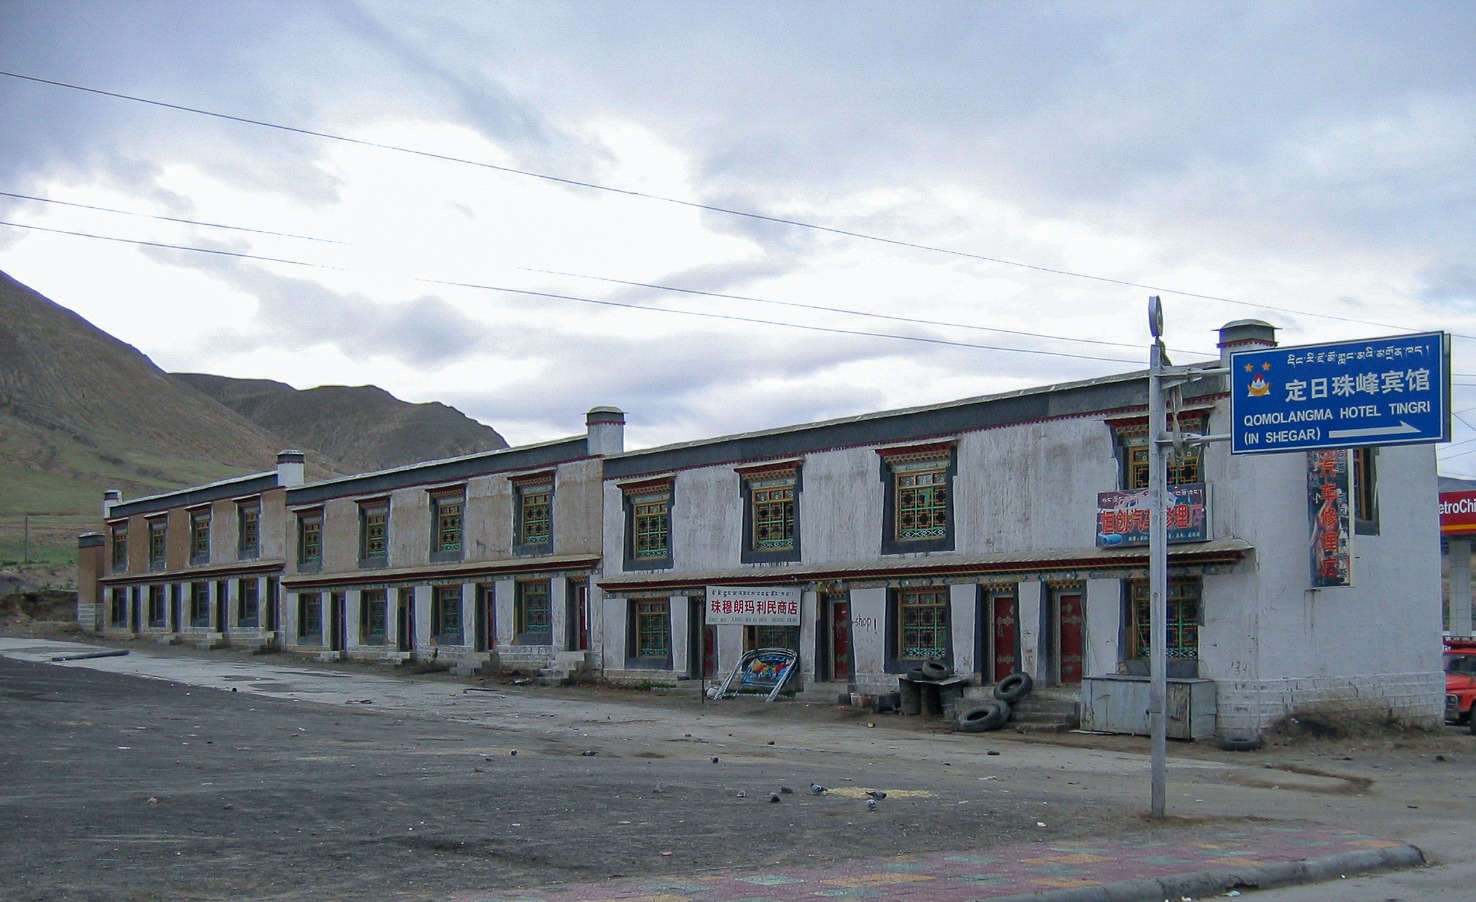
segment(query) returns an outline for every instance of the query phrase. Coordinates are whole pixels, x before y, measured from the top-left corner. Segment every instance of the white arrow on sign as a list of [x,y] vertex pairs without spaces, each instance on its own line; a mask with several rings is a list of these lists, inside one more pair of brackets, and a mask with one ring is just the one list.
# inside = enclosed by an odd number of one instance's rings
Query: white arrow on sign
[[1422,430],[1402,421],[1398,426],[1377,427],[1343,430],[1329,430],[1328,435],[1330,439],[1354,438],[1388,435],[1417,434]]

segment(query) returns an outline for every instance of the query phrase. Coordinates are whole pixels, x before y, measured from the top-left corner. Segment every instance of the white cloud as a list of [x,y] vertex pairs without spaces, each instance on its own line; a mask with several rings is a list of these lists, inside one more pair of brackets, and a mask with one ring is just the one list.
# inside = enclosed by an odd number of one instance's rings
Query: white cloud
[[[0,116],[33,126],[0,134],[0,190],[329,239],[343,244],[179,225],[0,198],[0,217],[13,222],[317,263],[317,268],[128,245],[0,226],[0,267],[170,367],[292,382],[376,383],[409,400],[443,400],[487,421],[516,443],[578,433],[587,407],[611,402],[630,410],[632,442],[654,444],[1120,371],[1146,360],[1145,296],[1163,293],[1177,359],[1213,355],[1216,327],[1234,318],[1264,317],[1292,344],[1444,327],[1457,335],[1455,372],[1476,373],[1469,249],[1475,242],[1476,74],[1468,63],[1476,9],[1450,3],[1366,4],[1098,4],[854,3],[841,18],[827,5],[756,1],[742,5],[502,3],[491,16],[481,4],[319,3],[155,3],[117,7],[59,0],[27,5],[0,40],[12,71],[348,138],[350,143],[0,76]],[[675,310],[1100,358],[1046,357],[689,316]],[[667,292],[620,282],[648,282],[783,303]],[[941,326],[850,316],[815,306],[956,324]],[[548,292],[565,299],[453,286],[450,282]],[[1476,386],[1460,386],[1456,409],[1476,405]],[[1476,455],[1450,465],[1476,475]]]

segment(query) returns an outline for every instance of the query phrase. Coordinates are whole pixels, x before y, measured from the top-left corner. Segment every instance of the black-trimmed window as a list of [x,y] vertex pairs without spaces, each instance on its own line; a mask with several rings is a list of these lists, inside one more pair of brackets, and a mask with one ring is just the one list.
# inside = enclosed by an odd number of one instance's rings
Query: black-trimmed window
[[112,573],[121,573],[127,571],[128,559],[128,526],[125,522],[110,526],[110,560]]
[[1377,497],[1377,447],[1360,447],[1352,449],[1351,471],[1354,530],[1357,535],[1378,535],[1380,530]]
[[885,494],[881,553],[892,554],[954,550],[955,544],[953,489],[956,473],[956,448],[951,442],[910,448],[879,450]]
[[553,502],[554,492],[552,473],[514,479],[512,483],[514,519],[514,552],[520,554],[545,554],[553,552],[554,542]]
[[167,517],[162,516],[148,520],[149,542],[149,566],[151,570],[164,570],[167,565]]
[[148,586],[147,614],[149,626],[161,628],[167,626],[166,599],[165,585],[160,584],[153,584]]
[[300,642],[311,640],[321,644],[323,636],[323,602],[321,593],[308,593],[298,596],[298,612],[297,635]]
[[431,527],[430,560],[434,562],[460,561],[464,557],[464,526],[465,492],[464,486],[452,489],[439,489],[429,492],[430,523]]
[[522,645],[552,645],[552,630],[550,580],[529,580],[516,582],[514,609],[515,643]]
[[209,563],[210,557],[211,513],[209,509],[190,511],[190,564]]
[[904,672],[928,660],[943,660],[951,665],[952,659],[950,591],[946,586],[920,588],[901,588],[889,590],[886,644],[888,651],[887,672]]
[[670,601],[665,598],[653,599],[631,599],[628,604],[629,622],[628,665],[639,668],[669,669],[672,661],[671,644]]
[[794,464],[764,468],[744,468],[738,470],[743,501],[743,543],[740,557],[743,563],[793,562],[801,560],[798,502],[801,489],[800,468]]
[[297,516],[297,554],[299,571],[315,571],[321,569],[323,558],[323,510],[316,510],[299,512]]
[[434,587],[432,610],[432,631],[440,644],[461,644],[463,639],[462,585],[458,584],[440,585]]
[[[1171,578],[1167,585],[1165,658],[1167,665],[1167,675],[1177,678],[1191,678],[1197,676],[1199,653],[1199,634],[1202,623],[1201,581],[1198,577]],[[1151,650],[1151,585],[1143,579],[1129,582],[1130,604],[1127,644],[1128,659],[1137,663],[1133,670],[1140,670],[1146,674]]]
[[[1146,489],[1149,485],[1150,465],[1150,452],[1147,423],[1116,428],[1116,433],[1121,452],[1122,467],[1121,484],[1124,490]],[[1182,458],[1176,459],[1170,454],[1167,459],[1167,485],[1189,485],[1202,482],[1201,452],[1203,445],[1194,444],[1186,447]],[[1207,422],[1200,416],[1180,417],[1180,429],[1187,433],[1204,434]]]
[[260,557],[260,519],[261,509],[259,501],[239,502],[237,508],[238,538],[238,560],[252,560]]
[[387,593],[384,589],[362,590],[360,597],[360,645],[382,645],[386,642],[388,618]]
[[387,498],[373,501],[361,502],[359,506],[359,567],[383,567],[389,564],[389,526],[390,506]]
[[197,581],[190,584],[189,610],[190,622],[190,627],[210,627],[209,582]]
[[672,532],[673,483],[669,478],[639,484],[622,486],[625,520],[624,569],[631,570],[670,568],[673,562]]
[[238,625],[242,627],[258,627],[260,620],[260,591],[259,582],[256,577],[247,577],[239,579],[237,590],[239,601]]
[[127,590],[120,587],[111,589],[110,625],[116,629],[128,626],[128,607]]

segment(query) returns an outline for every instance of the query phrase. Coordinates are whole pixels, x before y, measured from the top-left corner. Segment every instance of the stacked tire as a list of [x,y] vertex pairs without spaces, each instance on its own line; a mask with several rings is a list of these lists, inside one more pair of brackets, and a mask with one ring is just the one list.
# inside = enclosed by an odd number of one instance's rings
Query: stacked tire
[[1033,687],[1033,679],[1026,673],[1014,673],[999,681],[994,688],[994,699],[960,713],[957,719],[957,727],[960,732],[978,733],[997,729],[1009,721],[1013,713],[1013,706],[1028,696]]

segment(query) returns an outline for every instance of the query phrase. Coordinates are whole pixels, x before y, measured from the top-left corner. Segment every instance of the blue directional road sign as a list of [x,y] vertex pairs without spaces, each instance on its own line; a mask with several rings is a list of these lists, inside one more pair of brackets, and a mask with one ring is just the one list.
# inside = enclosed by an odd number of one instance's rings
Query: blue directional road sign
[[1359,341],[1244,351],[1231,354],[1232,453],[1243,454],[1449,441],[1450,429],[1450,367],[1447,334],[1436,332]]

